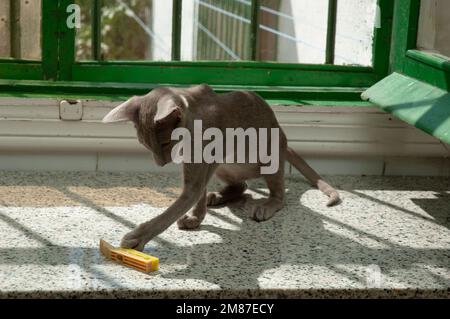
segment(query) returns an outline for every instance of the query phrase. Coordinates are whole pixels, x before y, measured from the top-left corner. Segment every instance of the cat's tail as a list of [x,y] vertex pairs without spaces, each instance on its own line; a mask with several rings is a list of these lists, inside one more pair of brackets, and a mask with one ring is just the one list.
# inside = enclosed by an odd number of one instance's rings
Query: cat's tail
[[307,164],[305,160],[292,149],[288,147],[287,149],[286,156],[287,161],[303,174],[312,185],[315,186],[326,195],[329,197],[329,202],[328,200],[327,206],[333,206],[339,203],[340,201],[339,195],[337,191],[320,177],[316,171]]

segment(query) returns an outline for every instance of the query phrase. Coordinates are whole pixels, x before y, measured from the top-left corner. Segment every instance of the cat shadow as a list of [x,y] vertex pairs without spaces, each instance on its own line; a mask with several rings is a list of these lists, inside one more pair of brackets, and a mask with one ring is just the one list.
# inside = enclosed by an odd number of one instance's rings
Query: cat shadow
[[449,212],[450,208],[450,194],[445,192],[435,193],[435,198],[412,198],[411,201],[418,206],[436,221],[436,222],[450,230],[450,216]]

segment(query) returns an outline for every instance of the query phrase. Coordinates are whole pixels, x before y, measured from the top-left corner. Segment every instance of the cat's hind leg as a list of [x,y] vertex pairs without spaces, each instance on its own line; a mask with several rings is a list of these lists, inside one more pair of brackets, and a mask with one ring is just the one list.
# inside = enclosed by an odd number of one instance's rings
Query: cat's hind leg
[[245,181],[237,178],[230,174],[224,169],[218,170],[216,172],[216,176],[221,180],[227,184],[223,189],[218,192],[212,192],[208,193],[206,202],[208,207],[216,207],[224,205],[229,202],[235,201],[241,198],[248,187]]
[[285,193],[284,180],[284,164],[275,175],[265,175],[261,176],[265,179],[270,193],[269,197],[264,202],[260,202],[248,205],[247,208],[252,219],[258,222],[260,222],[268,220],[274,216],[276,212],[283,208],[284,204]]

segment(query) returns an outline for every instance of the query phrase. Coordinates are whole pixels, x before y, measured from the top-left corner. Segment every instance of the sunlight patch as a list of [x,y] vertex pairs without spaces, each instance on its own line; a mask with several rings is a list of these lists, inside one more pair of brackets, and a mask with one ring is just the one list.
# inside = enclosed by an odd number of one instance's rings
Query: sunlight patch
[[317,191],[312,190],[306,192],[301,196],[300,203],[324,222],[335,225],[347,232],[359,232],[362,237],[368,237],[385,245],[424,249],[450,249],[450,234],[445,224],[445,217],[438,219],[430,215],[416,204],[413,200],[424,199],[437,199],[434,192],[413,191],[341,191],[342,203],[334,207],[329,208],[323,207],[323,196]]
[[354,281],[354,279],[347,275],[335,272],[327,266],[323,265],[307,264],[294,265],[286,264],[275,268],[266,270],[262,272],[258,279],[259,287],[263,289],[333,289],[358,288],[363,288],[362,284]]

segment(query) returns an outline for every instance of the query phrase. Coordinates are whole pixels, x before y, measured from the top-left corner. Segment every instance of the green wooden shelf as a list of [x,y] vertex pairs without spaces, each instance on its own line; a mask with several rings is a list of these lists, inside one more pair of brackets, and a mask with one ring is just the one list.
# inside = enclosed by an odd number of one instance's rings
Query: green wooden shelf
[[428,133],[446,143],[450,144],[450,93],[440,88],[399,73],[393,73],[372,87],[362,94],[363,100],[371,102],[383,110],[392,114],[396,117]]

